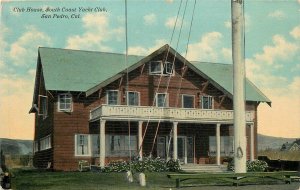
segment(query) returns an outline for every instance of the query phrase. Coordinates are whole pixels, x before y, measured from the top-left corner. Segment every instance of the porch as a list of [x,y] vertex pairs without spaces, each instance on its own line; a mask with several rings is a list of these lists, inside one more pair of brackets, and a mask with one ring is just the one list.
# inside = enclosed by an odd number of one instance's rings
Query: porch
[[[112,124],[119,127],[122,122],[122,134],[129,134],[128,128],[129,122],[131,126],[130,134],[136,138],[135,147],[132,151],[133,155],[137,156],[141,158],[146,155],[151,155],[167,159],[178,159],[184,164],[192,163],[195,164],[212,164],[221,165],[225,157],[233,156],[232,142],[233,130],[232,124],[233,122],[233,110],[211,110],[195,109],[173,108],[166,108],[139,106],[119,106],[103,105],[90,111],[90,129],[98,129],[94,132],[99,135],[99,157],[100,166],[104,166],[111,156],[107,149],[112,146],[107,144],[113,139],[123,137],[114,137],[113,134],[117,134],[120,129],[112,127]],[[246,112],[247,127],[249,130],[248,147],[249,160],[254,160],[254,112]],[[113,159],[118,159],[116,154]],[[124,155],[119,157],[125,158]],[[130,138],[126,136],[122,138]]]

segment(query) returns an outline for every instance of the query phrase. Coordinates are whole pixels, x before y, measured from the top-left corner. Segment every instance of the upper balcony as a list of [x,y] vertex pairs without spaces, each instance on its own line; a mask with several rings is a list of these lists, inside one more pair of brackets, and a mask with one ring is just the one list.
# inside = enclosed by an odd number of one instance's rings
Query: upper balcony
[[[222,110],[208,109],[210,110],[202,109],[180,108],[173,108],[169,107],[165,108],[160,107],[140,106],[115,105],[114,105],[102,105],[90,111],[90,121],[94,121],[101,118],[107,119],[120,120],[127,120],[148,121],[146,120],[155,121],[173,121],[198,122],[214,122],[233,123],[233,110]],[[254,122],[255,115],[255,111],[246,111],[246,122]]]

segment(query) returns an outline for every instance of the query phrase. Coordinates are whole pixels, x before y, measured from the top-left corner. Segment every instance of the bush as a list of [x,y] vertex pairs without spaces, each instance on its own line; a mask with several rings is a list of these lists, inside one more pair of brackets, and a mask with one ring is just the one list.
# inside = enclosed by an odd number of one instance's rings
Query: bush
[[133,161],[129,162],[121,161],[123,162],[112,162],[101,171],[104,172],[125,172],[130,170],[133,172],[147,172],[145,171],[152,172],[161,172],[170,171],[174,172],[179,171],[181,170],[179,160],[172,160],[167,161],[163,159],[157,158],[154,159],[149,157],[148,158],[144,158],[142,161],[138,160]]
[[[247,172],[262,172],[267,171],[265,170],[269,167],[268,166],[267,162],[260,160],[258,160],[250,161],[249,160],[246,162]],[[228,170],[233,171],[234,171],[234,159],[232,159],[230,163],[229,161],[228,168]]]

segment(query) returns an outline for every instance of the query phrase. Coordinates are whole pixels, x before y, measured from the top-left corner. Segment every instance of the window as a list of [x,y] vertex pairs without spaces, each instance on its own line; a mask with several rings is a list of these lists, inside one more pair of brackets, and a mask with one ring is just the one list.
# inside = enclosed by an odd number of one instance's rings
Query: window
[[90,150],[89,135],[85,134],[79,134],[75,135],[75,155],[78,156],[90,156]]
[[150,64],[150,70],[149,68],[150,74],[155,75],[155,74],[160,75],[173,75],[174,72],[173,65],[172,63],[168,62],[163,63],[162,61],[151,61]]
[[194,96],[192,95],[182,95],[182,107],[185,108],[194,108]]
[[47,117],[48,113],[47,96],[45,96],[39,95],[39,104],[38,115],[39,115],[43,116],[43,120],[44,119]]
[[110,105],[118,105],[118,101],[119,103],[118,98],[119,100],[118,95],[118,91],[116,90],[108,90],[107,93],[107,104]]
[[139,104],[139,92],[134,92],[131,91],[127,92],[127,105],[134,106],[138,106]]
[[150,62],[150,73],[153,74],[161,74],[161,61],[154,61]]
[[72,98],[71,94],[60,94],[58,97],[58,109],[59,111],[70,112],[72,111]]
[[203,109],[212,109],[212,100],[213,102],[212,96],[202,96],[201,103],[202,110]]
[[51,147],[51,136],[49,135],[45,137],[40,140],[40,149],[41,151],[44,150],[52,148]]
[[156,106],[159,107],[168,107],[168,94],[166,93],[157,93],[156,96]]
[[173,73],[173,64],[169,62],[165,62],[163,73],[164,74],[172,75]]

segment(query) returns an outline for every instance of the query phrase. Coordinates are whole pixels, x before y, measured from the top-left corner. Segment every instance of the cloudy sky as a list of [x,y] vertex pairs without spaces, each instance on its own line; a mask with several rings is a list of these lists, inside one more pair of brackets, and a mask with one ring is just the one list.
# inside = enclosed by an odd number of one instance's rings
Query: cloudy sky
[[[24,139],[33,139],[34,116],[28,114],[32,100],[37,55],[37,51],[39,46],[123,53],[125,52],[125,45],[124,2],[120,0],[106,1],[1,1],[0,54],[0,137]],[[259,87],[272,101],[272,108],[264,104],[259,105],[258,126],[258,132],[267,135],[287,137],[300,137],[300,36],[300,0],[245,0],[246,50],[246,61],[247,77]],[[184,56],[191,22],[194,0],[183,1],[174,35],[171,42],[172,33],[181,0],[128,0],[128,41],[130,54],[147,55],[168,42],[174,48],[178,46],[177,50]],[[197,1],[187,57],[191,61],[195,60],[231,64],[231,7],[230,0],[203,0]],[[47,7],[57,12],[46,12]],[[34,12],[38,9],[42,8],[43,12]],[[182,14],[186,5],[186,15]],[[63,15],[70,18],[57,18]],[[181,36],[179,33],[182,23],[182,29]],[[41,18],[47,16],[52,18]]]

